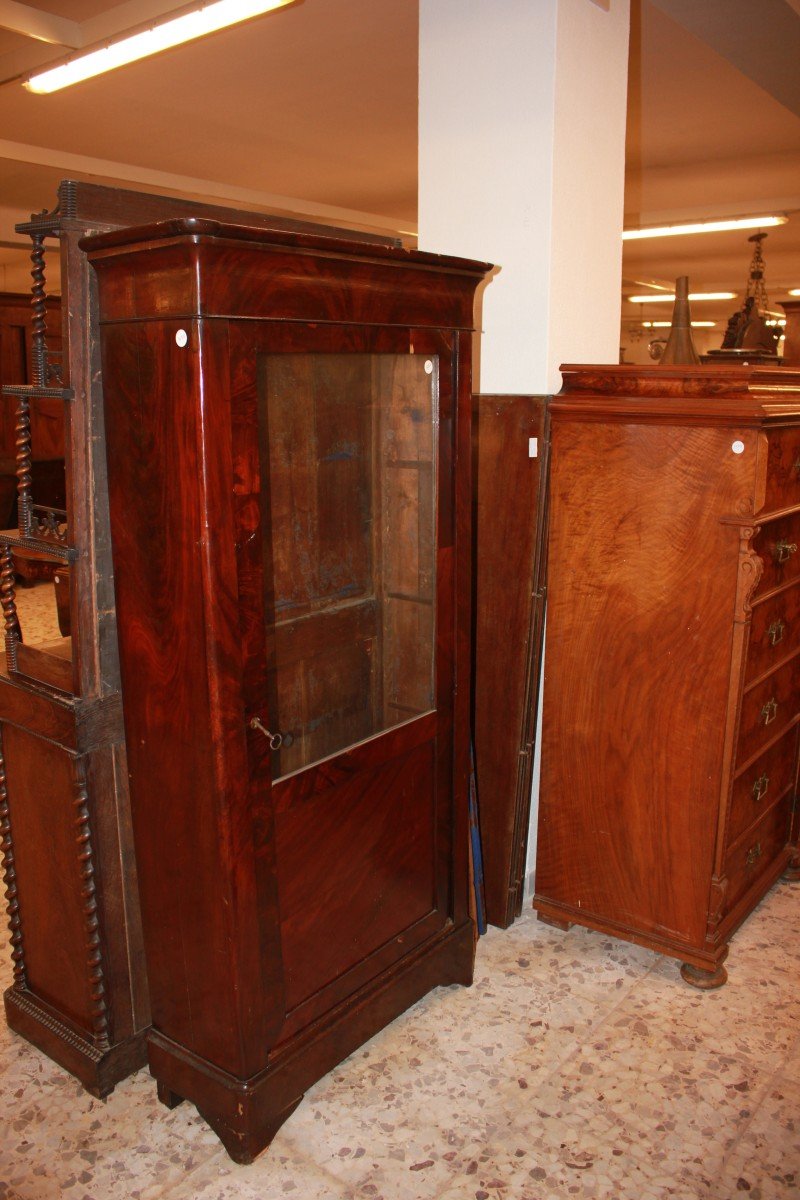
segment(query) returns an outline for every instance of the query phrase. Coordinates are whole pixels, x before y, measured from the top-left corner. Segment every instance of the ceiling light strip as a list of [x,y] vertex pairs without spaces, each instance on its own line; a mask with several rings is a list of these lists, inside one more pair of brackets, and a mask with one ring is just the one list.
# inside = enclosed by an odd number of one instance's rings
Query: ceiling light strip
[[216,0],[216,2],[153,26],[82,55],[76,55],[60,65],[30,77],[24,84],[27,89],[38,94],[48,94],[155,54],[207,35],[289,4],[293,0]]
[[770,215],[717,220],[713,220],[624,230],[622,234],[623,240],[636,240],[650,238],[721,232],[753,228],[761,229],[785,224],[788,220],[787,215]]
[[[628,302],[638,304],[675,302],[675,294],[646,294],[644,295],[633,295],[626,298]],[[711,292],[707,293],[689,293],[688,301],[718,301],[734,299],[737,294],[733,292]]]

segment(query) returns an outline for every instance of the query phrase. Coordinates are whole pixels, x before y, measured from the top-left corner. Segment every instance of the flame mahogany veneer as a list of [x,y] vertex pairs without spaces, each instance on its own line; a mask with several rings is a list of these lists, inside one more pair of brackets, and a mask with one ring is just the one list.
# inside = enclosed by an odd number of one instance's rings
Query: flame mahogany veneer
[[[153,1023],[148,1055],[163,1103],[192,1100],[237,1161],[249,1162],[269,1141],[312,1083],[434,985],[471,981],[474,949],[469,911],[467,810],[470,629],[470,366],[474,295],[486,265],[395,248],[187,220],[87,239],[83,244],[98,275],[111,521],[131,798]],[[409,353],[438,361],[437,506],[434,514],[436,691],[431,709],[316,762],[275,778],[277,755],[252,720],[272,725],[271,642],[264,606],[292,553],[272,528],[256,413],[264,355],[316,356],[330,364],[332,355],[396,355],[407,362]],[[382,653],[370,603],[351,602],[345,623],[310,639],[322,666],[313,682],[327,696],[338,676],[346,703],[328,729],[345,729],[359,680]],[[320,473],[309,491],[307,468],[294,463],[289,480],[298,490],[285,519],[313,512],[334,539],[358,522]],[[348,407],[341,441],[324,461],[349,459],[348,472],[361,469],[351,445],[360,424]],[[420,680],[393,672],[391,687],[420,691]],[[412,521],[427,519],[407,492],[400,508]],[[329,631],[347,627],[359,653]],[[417,466],[402,461],[409,487]],[[353,715],[353,730],[363,729],[364,713]],[[364,574],[363,554],[352,570]]]
[[562,391],[552,402],[549,559],[541,786],[535,904],[541,919],[567,927],[574,921],[680,958],[685,979],[701,988],[724,984],[729,937],[784,870],[797,876],[797,736],[800,719],[800,572],[800,370],[736,367],[566,366]]

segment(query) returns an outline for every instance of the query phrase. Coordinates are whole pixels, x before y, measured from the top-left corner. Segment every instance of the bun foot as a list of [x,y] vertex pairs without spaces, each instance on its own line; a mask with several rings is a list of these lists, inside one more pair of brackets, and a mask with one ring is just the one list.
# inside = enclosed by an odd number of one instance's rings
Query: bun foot
[[714,970],[705,970],[688,963],[681,963],[680,974],[685,981],[692,986],[702,990],[711,990],[723,986],[728,978],[726,968],[721,963]]
[[800,857],[795,856],[791,859],[787,868],[784,874],[784,878],[788,881],[795,882],[800,881]]

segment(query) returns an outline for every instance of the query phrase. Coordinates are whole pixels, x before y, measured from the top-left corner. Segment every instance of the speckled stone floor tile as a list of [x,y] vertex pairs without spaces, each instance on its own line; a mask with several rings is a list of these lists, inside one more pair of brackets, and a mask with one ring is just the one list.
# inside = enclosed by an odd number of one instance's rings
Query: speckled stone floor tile
[[[723,1166],[719,1176],[709,1178],[707,1195],[715,1200],[729,1200],[731,1196],[742,1195],[751,1200],[781,1200],[785,1197],[800,1197],[800,1079],[783,1076],[774,1079],[751,1122]],[[775,1153],[776,1143],[780,1143],[781,1151],[778,1162]]]
[[[267,1152],[249,1167],[236,1167],[190,1103],[169,1111],[158,1104],[153,1081],[145,1070],[122,1082],[106,1103],[89,1097],[70,1076],[0,1023],[0,1200],[370,1200],[735,1200],[800,1200],[800,886],[779,882],[732,941],[727,987],[703,994],[681,981],[676,961],[581,928],[562,932],[539,922],[529,906],[509,931],[492,930],[478,944],[474,986],[437,988],[310,1089]],[[28,628],[47,629],[54,612],[49,593],[33,588]],[[4,934],[0,936],[0,985],[10,983],[9,948]]]

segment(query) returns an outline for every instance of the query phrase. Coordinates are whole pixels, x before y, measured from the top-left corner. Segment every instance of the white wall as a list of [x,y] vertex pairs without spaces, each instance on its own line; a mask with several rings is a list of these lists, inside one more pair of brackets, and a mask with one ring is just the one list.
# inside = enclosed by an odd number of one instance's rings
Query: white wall
[[[422,249],[491,261],[501,268],[484,293],[479,375],[474,380],[475,391],[524,394],[558,391],[560,362],[617,362],[619,353],[621,267],[629,0],[420,0],[419,161],[419,244]],[[529,843],[529,869],[534,864],[538,787],[535,779]]]

